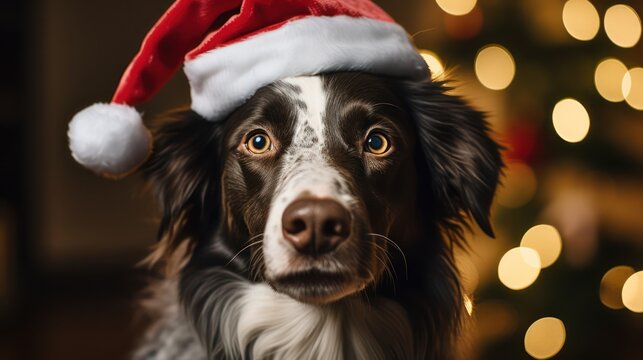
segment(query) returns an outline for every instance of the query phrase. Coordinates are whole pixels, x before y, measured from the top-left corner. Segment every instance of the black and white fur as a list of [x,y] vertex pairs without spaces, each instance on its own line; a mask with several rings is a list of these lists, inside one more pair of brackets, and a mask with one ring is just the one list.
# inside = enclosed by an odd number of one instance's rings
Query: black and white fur
[[[146,302],[154,320],[134,358],[143,359],[455,359],[463,333],[464,296],[453,261],[452,247],[461,245],[461,233],[469,214],[490,235],[488,215],[501,166],[498,145],[490,139],[484,118],[446,90],[442,83],[405,81],[358,73],[338,73],[285,79],[260,89],[250,100],[221,123],[208,122],[189,110],[176,112],[159,121],[155,129],[155,151],[143,170],[154,186],[163,209],[158,245],[148,262],[163,266],[162,278],[153,286]],[[281,218],[286,207],[301,197],[332,199],[351,213],[351,236],[332,253],[312,258],[299,253],[283,239]],[[258,128],[269,134],[274,143],[271,154],[256,157],[243,150],[244,139]],[[386,133],[392,144],[391,154],[377,158],[363,151],[363,140],[373,129]]]

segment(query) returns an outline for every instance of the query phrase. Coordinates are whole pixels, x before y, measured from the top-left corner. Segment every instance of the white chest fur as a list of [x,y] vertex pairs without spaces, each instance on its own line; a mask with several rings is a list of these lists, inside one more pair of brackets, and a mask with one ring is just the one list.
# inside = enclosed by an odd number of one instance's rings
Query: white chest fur
[[[150,328],[143,342],[134,356],[134,360],[206,360],[209,347],[211,359],[291,359],[306,360],[345,359],[349,360],[414,359],[412,332],[406,311],[395,302],[384,299],[345,299],[333,305],[320,306],[301,303],[285,295],[276,292],[266,284],[251,284],[233,275],[230,281],[203,292],[204,297],[200,298],[211,305],[202,307],[197,314],[186,315],[178,303],[178,294],[175,282],[166,282],[157,288],[155,300],[147,305],[157,314],[158,322]],[[195,315],[201,321],[197,324],[190,321]]]
[[237,346],[241,349],[251,349],[248,355],[255,359],[395,359],[410,359],[414,357],[412,353],[412,333],[405,310],[397,304],[389,300],[377,299],[369,303],[360,299],[346,299],[337,304],[322,306],[300,303],[287,296],[275,292],[266,284],[248,286],[242,298],[241,312],[234,338],[228,335],[224,341],[237,341]]

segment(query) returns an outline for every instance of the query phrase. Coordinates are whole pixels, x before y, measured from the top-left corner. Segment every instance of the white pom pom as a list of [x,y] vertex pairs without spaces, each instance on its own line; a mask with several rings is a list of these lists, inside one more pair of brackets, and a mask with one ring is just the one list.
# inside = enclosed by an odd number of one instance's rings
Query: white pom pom
[[70,148],[74,159],[87,168],[104,176],[119,177],[135,169],[146,159],[151,148],[151,138],[148,131],[143,124],[141,117],[135,109],[127,105],[115,104],[102,104],[98,103],[91,106],[76,114],[69,124],[68,134]]

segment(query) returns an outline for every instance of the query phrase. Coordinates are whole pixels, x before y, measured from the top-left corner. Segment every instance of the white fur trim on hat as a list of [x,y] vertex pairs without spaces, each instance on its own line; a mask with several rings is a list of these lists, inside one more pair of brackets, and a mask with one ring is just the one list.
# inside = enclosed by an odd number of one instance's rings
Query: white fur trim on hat
[[133,108],[129,106],[115,103],[109,104],[99,103],[90,106],[76,114],[69,124],[68,133],[70,148],[74,159],[85,167],[105,176],[116,177],[124,175],[137,168],[146,158],[151,148],[151,139],[148,131],[143,124],[140,114]]
[[190,83],[193,110],[210,121],[220,120],[242,104],[260,88],[277,80],[293,76],[312,75],[334,71],[358,71],[417,80],[428,78],[427,65],[409,39],[403,28],[396,24],[372,19],[343,16],[323,17],[308,17],[292,21],[278,28],[202,54],[184,63],[184,70]]

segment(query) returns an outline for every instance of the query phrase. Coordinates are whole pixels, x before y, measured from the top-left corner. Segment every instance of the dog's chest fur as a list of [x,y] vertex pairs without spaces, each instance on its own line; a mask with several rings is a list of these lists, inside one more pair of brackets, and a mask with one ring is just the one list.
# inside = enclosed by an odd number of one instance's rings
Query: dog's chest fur
[[412,334],[406,312],[396,303],[383,299],[347,299],[329,306],[316,306],[298,302],[287,296],[277,293],[265,284],[251,284],[241,279],[235,279],[228,283],[212,289],[205,301],[210,303],[205,306],[213,312],[202,315],[204,321],[193,326],[188,319],[195,314],[185,314],[178,302],[176,284],[167,282],[157,294],[155,306],[160,314],[159,320],[148,334],[144,344],[134,357],[138,360],[148,360],[251,359],[412,359]]

